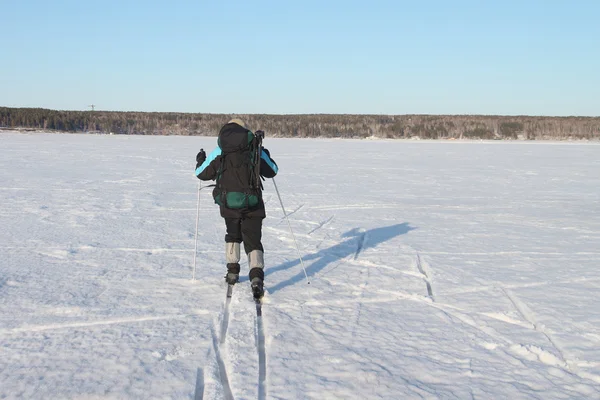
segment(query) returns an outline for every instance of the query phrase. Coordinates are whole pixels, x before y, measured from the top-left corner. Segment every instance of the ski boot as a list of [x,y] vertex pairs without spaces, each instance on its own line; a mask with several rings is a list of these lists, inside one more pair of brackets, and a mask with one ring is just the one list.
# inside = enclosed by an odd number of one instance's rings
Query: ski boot
[[263,252],[259,250],[254,250],[248,254],[250,270],[249,275],[249,279],[251,283],[252,293],[256,301],[262,298],[264,294],[264,289],[263,285],[264,277],[264,259]]
[[226,275],[225,274],[225,279],[228,284],[233,285],[239,282],[239,277],[240,267],[239,263],[228,263],[227,266],[228,271]]
[[229,242],[231,243],[226,243],[226,255],[227,269],[228,271],[225,277],[226,282],[230,285],[233,285],[239,281],[240,265],[239,266],[240,256],[240,243],[233,243]]
[[260,300],[264,295],[264,290],[263,281],[260,277],[255,277],[251,282],[251,287],[254,299],[256,300]]

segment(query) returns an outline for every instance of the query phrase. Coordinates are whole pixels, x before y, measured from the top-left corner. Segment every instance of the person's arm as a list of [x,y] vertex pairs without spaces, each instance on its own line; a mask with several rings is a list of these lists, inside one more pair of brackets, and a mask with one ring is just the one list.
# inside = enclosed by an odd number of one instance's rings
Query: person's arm
[[274,160],[270,156],[270,152],[266,149],[262,147],[261,156],[260,175],[266,178],[272,178],[276,176],[278,172],[278,167]]
[[205,181],[210,180],[216,179],[217,171],[217,159],[221,154],[221,149],[217,146],[210,154],[207,159],[205,155],[203,161],[201,154],[202,152],[198,154],[197,159],[197,163],[196,167],[195,174],[198,178]]

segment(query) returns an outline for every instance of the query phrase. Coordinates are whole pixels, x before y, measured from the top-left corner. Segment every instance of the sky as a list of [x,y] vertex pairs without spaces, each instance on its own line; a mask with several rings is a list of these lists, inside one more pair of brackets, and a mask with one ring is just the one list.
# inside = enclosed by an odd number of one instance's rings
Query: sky
[[0,37],[0,106],[85,110],[93,103],[99,110],[221,113],[302,114],[306,113],[367,114],[443,114],[564,115],[600,116],[600,2],[593,0],[563,1],[545,0],[463,1],[428,0],[418,1],[383,0],[221,1],[148,1],[107,0],[100,2],[28,0],[0,0]]

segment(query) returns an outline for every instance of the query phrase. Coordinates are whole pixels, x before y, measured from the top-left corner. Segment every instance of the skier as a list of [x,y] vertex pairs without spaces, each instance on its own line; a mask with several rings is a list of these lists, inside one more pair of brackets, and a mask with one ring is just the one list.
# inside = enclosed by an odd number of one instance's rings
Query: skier
[[231,120],[221,128],[218,138],[218,145],[207,158],[206,153],[202,150],[197,154],[195,175],[202,180],[216,180],[213,195],[216,204],[220,205],[220,214],[225,220],[226,229],[225,242],[227,273],[225,277],[228,284],[233,285],[239,281],[240,265],[240,243],[243,242],[249,265],[249,277],[254,297],[258,299],[263,296],[264,266],[264,250],[261,242],[262,230],[262,220],[267,216],[262,196],[262,187],[261,178],[272,178],[278,173],[278,166],[270,156],[270,152],[261,145],[264,134],[261,130],[254,133],[247,129],[243,121],[237,118]]

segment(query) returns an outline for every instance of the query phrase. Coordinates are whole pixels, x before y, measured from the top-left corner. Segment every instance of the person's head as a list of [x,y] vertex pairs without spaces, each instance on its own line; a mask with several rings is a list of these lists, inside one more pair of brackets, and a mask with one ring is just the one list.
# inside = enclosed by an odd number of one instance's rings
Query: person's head
[[234,123],[244,128],[246,128],[245,124],[241,119],[237,118],[233,118],[227,123],[229,124]]
[[224,151],[235,151],[248,146],[254,139],[254,134],[247,128],[242,120],[238,118],[233,118],[221,128],[217,140],[217,144],[219,148]]

